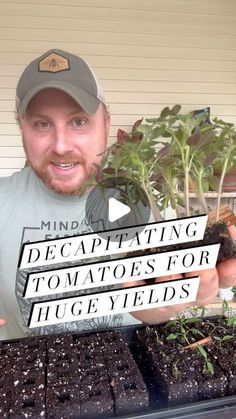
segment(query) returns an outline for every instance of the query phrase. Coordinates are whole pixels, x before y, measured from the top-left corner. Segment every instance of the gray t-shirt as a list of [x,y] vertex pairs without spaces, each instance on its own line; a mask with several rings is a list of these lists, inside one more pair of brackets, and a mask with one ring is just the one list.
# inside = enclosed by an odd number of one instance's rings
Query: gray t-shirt
[[129,323],[136,323],[135,319],[129,315],[116,315],[50,326],[38,329],[28,329],[26,326],[32,302],[22,296],[25,285],[27,272],[17,268],[21,248],[23,243],[50,239],[88,233],[91,229],[90,225],[95,224],[95,231],[106,229],[104,218],[94,219],[92,210],[88,221],[85,216],[85,206],[87,195],[79,196],[65,196],[49,190],[30,168],[26,168],[8,177],[0,179],[0,299],[0,317],[7,321],[6,325],[0,328],[0,339],[11,339],[33,334],[39,334],[65,331],[86,330],[116,326]]

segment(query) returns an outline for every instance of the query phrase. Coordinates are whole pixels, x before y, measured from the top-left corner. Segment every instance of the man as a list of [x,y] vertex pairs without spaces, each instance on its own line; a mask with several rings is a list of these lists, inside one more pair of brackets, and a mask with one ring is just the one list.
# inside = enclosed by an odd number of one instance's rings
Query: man
[[[31,242],[84,233],[89,231],[85,214],[85,204],[88,193],[85,183],[94,173],[95,167],[100,164],[103,152],[107,144],[110,124],[110,118],[102,91],[94,74],[86,62],[80,58],[61,50],[50,50],[29,64],[23,73],[18,83],[16,93],[16,106],[17,118],[22,134],[23,143],[29,166],[7,178],[0,178],[0,197],[1,201],[0,216],[0,275],[1,297],[0,301],[1,339],[20,337],[31,333],[26,326],[32,302],[23,296],[27,272],[17,268],[22,243]],[[196,304],[204,304],[212,300],[218,292],[220,280],[225,287],[236,284],[236,261],[228,261],[221,264],[215,269],[200,272],[201,283]],[[85,329],[102,326],[123,324],[123,315],[118,315],[110,318],[68,323],[38,331],[36,333],[68,330]],[[146,310],[134,313],[135,317],[142,321],[155,322],[166,320],[187,306],[179,305],[160,309]],[[92,220],[101,230],[104,226],[103,220]],[[157,281],[164,280],[159,277]]]

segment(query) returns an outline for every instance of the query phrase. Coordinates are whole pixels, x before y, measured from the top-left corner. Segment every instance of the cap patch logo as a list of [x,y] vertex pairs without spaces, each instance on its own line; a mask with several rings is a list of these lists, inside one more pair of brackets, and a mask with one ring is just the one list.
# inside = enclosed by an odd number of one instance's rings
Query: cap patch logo
[[54,73],[62,71],[69,70],[70,68],[69,60],[58,54],[54,53],[51,53],[41,61],[39,63],[39,71],[42,72],[50,72]]

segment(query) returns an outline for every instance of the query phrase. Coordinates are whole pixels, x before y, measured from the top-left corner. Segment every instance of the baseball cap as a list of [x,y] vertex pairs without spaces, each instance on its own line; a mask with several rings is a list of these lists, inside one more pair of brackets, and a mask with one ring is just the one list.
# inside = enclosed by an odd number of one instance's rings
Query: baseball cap
[[51,49],[31,62],[24,70],[18,82],[16,90],[16,109],[23,118],[28,105],[32,98],[39,92],[47,88],[57,88],[69,94],[82,108],[88,114],[92,115],[97,111],[100,101],[106,104],[103,92],[94,73],[87,62],[80,57],[59,49]]

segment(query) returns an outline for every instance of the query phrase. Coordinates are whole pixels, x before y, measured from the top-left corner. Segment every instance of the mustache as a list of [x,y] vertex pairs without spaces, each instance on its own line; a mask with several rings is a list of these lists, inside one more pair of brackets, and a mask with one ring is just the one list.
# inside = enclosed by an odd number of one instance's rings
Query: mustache
[[83,156],[73,153],[69,152],[64,154],[65,155],[58,155],[57,153],[53,152],[46,158],[46,163],[62,164],[67,164],[71,163],[74,164],[78,163],[83,165],[85,164],[85,160]]

